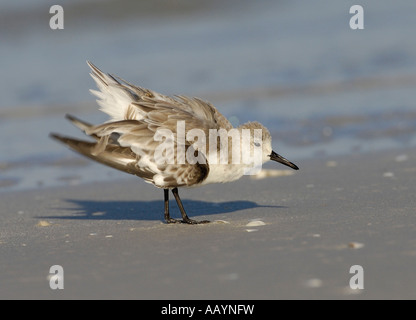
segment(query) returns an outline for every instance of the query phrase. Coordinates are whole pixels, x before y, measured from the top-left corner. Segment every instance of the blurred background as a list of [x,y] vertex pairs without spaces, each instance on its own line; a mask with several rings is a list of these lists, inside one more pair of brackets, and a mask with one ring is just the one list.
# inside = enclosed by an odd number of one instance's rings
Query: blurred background
[[[236,125],[251,120],[259,120],[271,130],[275,150],[301,166],[303,159],[318,158],[327,160],[337,155],[385,150],[405,157],[405,150],[416,146],[416,42],[414,38],[416,27],[416,4],[415,0],[343,1],[320,0],[312,1],[251,1],[247,0],[211,1],[180,0],[172,1],[115,1],[82,0],[62,1],[2,0],[0,4],[0,53],[2,73],[0,91],[0,192],[118,179],[130,179],[127,175],[84,159],[48,138],[51,131],[79,137],[83,136],[64,119],[64,114],[69,113],[93,123],[107,120],[107,116],[100,112],[89,90],[95,88],[85,61],[90,60],[104,71],[120,76],[132,83],[170,95],[181,94],[200,97],[211,102]],[[349,23],[352,15],[348,12],[355,3],[364,7],[364,30],[351,30]],[[49,11],[53,4],[61,5],[64,11],[64,29],[52,30],[48,24],[53,16]]]

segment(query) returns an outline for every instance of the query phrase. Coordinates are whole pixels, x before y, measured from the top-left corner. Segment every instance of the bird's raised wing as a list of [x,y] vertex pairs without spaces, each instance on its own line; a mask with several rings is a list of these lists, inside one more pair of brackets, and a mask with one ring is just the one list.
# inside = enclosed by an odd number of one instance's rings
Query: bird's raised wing
[[193,98],[182,96],[169,97],[152,90],[136,86],[121,78],[116,76],[104,73],[92,63],[87,61],[91,69],[91,75],[100,91],[90,90],[95,96],[99,98],[97,101],[100,106],[102,111],[108,114],[113,118],[109,121],[132,120],[141,120],[146,117],[147,112],[151,112],[153,117],[157,117],[157,113],[171,112],[172,116],[189,122],[192,119],[196,119],[203,123],[205,127],[218,129],[223,128],[228,130],[232,128],[231,123],[210,103],[197,98]]

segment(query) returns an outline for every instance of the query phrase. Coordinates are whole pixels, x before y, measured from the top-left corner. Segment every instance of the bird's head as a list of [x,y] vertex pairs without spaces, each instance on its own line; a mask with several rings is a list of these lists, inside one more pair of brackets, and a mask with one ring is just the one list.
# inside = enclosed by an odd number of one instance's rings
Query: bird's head
[[[250,122],[240,126],[244,129],[250,129],[252,137],[251,142],[251,149],[252,151],[258,148],[262,147],[262,164],[270,160],[275,161],[290,167],[295,170],[300,169],[296,165],[272,150],[272,140],[271,135],[268,129],[261,124],[257,122]],[[258,134],[256,134],[256,129],[258,130]]]

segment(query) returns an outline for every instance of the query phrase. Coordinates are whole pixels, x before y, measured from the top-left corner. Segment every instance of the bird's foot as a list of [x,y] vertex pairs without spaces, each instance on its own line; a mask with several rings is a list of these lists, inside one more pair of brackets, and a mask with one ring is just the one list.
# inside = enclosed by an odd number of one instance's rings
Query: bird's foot
[[167,218],[169,219],[165,219],[165,220],[167,224],[176,223],[182,223],[182,220],[180,220],[172,218]]
[[169,224],[175,223],[192,224],[203,224],[210,223],[210,221],[206,220],[199,221],[188,218],[181,220],[172,218],[168,217],[170,218],[165,219],[166,223]]
[[210,221],[206,220],[199,221],[187,218],[188,219],[181,220],[180,222],[187,224],[203,224],[210,223]]

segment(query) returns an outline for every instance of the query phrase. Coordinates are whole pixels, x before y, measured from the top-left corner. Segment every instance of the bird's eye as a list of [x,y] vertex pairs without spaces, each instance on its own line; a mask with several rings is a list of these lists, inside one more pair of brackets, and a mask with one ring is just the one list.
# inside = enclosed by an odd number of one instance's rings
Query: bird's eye
[[254,146],[256,147],[260,147],[262,145],[258,142],[254,142]]

